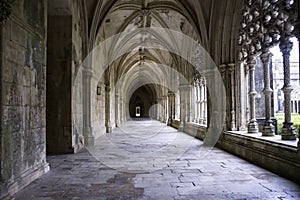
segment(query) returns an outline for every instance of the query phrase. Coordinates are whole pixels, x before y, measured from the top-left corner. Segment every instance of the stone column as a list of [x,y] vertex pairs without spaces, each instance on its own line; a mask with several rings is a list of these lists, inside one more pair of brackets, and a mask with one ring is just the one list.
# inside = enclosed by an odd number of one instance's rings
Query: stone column
[[93,146],[94,144],[94,139],[93,132],[91,124],[91,81],[93,74],[91,70],[85,69],[83,71],[83,88],[82,86],[83,92],[82,90],[83,98],[83,126],[84,140],[85,146]]
[[119,112],[120,123],[121,125],[124,121],[124,114],[123,101],[123,97],[122,99],[121,95],[119,95],[119,107],[120,111]]
[[171,92],[169,92],[168,95],[168,125],[171,125],[172,123],[172,119],[174,118],[172,118],[174,106],[173,108],[173,98],[174,94]]
[[180,98],[180,122],[179,131],[183,131],[185,127],[186,121],[186,112],[185,95],[186,89],[185,85],[181,85],[179,86]]
[[115,119],[116,127],[119,127],[120,123],[120,105],[119,94],[117,93],[115,93]]
[[202,124],[203,124],[204,116],[204,108],[203,110],[204,106],[204,87],[202,81],[202,79],[199,84],[200,89],[199,92],[199,123]]
[[111,111],[110,100],[111,88],[110,86],[106,86],[105,89],[105,115],[106,117],[105,121],[106,131],[107,133],[111,133],[112,131],[112,129],[110,117],[111,117],[110,112]]
[[206,83],[205,79],[202,80],[203,92],[203,124],[205,124],[206,125],[208,121],[208,115],[207,111],[208,113],[207,104],[207,92]]
[[186,107],[185,105],[186,109],[186,122],[191,122],[191,100],[192,90],[192,86],[190,85],[186,85],[186,94],[185,101]]
[[250,57],[247,63],[249,68],[250,89],[249,95],[250,97],[250,121],[248,125],[248,133],[258,133],[258,126],[255,114],[255,98],[256,94],[255,87],[255,71],[256,61],[254,57]]
[[199,83],[197,83],[196,90],[196,123],[200,123],[200,88]]
[[229,65],[229,70],[231,77],[231,119],[230,128],[233,132],[234,131],[236,130],[236,126],[235,109],[235,64],[229,64],[228,67]]
[[292,50],[293,44],[289,39],[284,39],[280,42],[279,46],[283,56],[284,77],[284,85],[282,89],[284,93],[284,106],[285,120],[283,124],[282,133],[282,140],[295,140],[296,138],[296,131],[292,121],[291,120],[291,93],[293,89],[292,88],[290,82],[290,51]]
[[271,116],[271,96],[273,92],[273,91],[270,86],[270,66],[269,66],[272,55],[269,51],[265,51],[260,56],[263,63],[264,69],[264,88],[263,92],[265,96],[265,121],[264,126],[262,132],[262,136],[274,136],[275,132],[275,128],[272,123]]

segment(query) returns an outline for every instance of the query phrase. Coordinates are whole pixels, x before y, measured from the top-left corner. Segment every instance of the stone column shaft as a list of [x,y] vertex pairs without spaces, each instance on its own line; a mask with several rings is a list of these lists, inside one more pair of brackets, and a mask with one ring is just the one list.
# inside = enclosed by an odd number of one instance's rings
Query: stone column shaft
[[120,123],[120,104],[119,95],[117,92],[115,95],[115,119],[116,127],[119,127]]
[[255,111],[255,98],[256,94],[255,87],[255,71],[256,61],[254,57],[251,57],[248,61],[249,70],[250,88],[249,97],[250,95],[250,121],[248,125],[248,133],[258,133],[258,125],[256,120]]
[[83,96],[83,122],[84,138],[85,146],[93,146],[94,144],[94,139],[92,127],[91,122],[91,80],[93,75],[92,71],[88,70],[89,69],[84,69],[83,72],[83,92],[82,90]]
[[275,128],[272,123],[271,116],[271,96],[273,92],[273,91],[270,86],[270,70],[269,66],[272,55],[269,51],[264,51],[261,55],[261,59],[263,63],[264,69],[264,88],[263,92],[265,96],[265,121],[262,133],[263,136],[273,136],[275,132]]
[[111,90],[110,86],[106,86],[105,89],[105,113],[106,111],[105,115],[106,117],[105,121],[106,131],[107,133],[111,133],[112,132],[111,119],[110,120],[111,115],[110,114],[111,108],[110,104],[111,98],[110,99]]
[[229,65],[229,69],[231,76],[231,124],[230,122],[231,126],[232,127],[230,127],[232,131],[235,131],[236,130],[235,113],[235,64],[229,64],[228,67]]
[[296,138],[296,131],[292,121],[291,120],[291,93],[293,89],[292,88],[290,84],[290,51],[292,50],[293,44],[289,39],[286,39],[282,40],[279,46],[283,56],[284,77],[284,85],[282,89],[284,93],[284,106],[285,120],[283,124],[282,133],[282,140],[295,140]]

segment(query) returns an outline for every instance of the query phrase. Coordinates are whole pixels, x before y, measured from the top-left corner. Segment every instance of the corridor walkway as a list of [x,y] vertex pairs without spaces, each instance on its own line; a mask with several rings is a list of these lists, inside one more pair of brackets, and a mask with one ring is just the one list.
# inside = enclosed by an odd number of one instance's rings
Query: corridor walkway
[[96,146],[87,149],[74,155],[49,156],[48,161],[51,167],[51,171],[41,178],[35,181],[16,195],[16,199],[25,200],[44,200],[68,199],[73,200],[124,199],[184,199],[188,200],[195,199],[205,200],[212,199],[287,199],[300,199],[300,187],[294,183],[214,147],[205,158],[205,152],[200,151],[202,142],[176,130],[158,122],[149,120],[140,120],[127,122],[119,128],[115,129],[113,133],[101,136],[96,142]]

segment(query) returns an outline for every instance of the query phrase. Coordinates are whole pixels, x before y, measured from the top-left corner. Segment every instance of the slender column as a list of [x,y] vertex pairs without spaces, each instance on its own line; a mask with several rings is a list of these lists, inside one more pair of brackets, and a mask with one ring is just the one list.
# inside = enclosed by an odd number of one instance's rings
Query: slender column
[[187,122],[190,122],[191,120],[191,102],[192,86],[190,85],[186,85],[186,96],[185,100],[186,108],[186,118]]
[[204,89],[203,84],[201,79],[200,83],[200,87],[199,102],[199,108],[200,106],[199,111],[200,109],[199,114],[199,123],[202,124],[203,122],[204,116],[203,112],[204,114],[204,108],[203,110],[204,106]]
[[119,117],[120,119],[120,123],[121,125],[124,121],[123,117],[124,117],[123,102],[123,100],[120,94],[119,99],[120,105],[119,109],[120,107],[120,112],[118,113],[120,113]]
[[207,119],[208,121],[207,116],[207,94],[206,83],[205,79],[202,80],[203,92],[203,124],[207,124]]
[[250,86],[250,93],[249,91],[250,99],[250,121],[248,125],[248,133],[258,133],[258,126],[255,114],[255,98],[256,94],[255,87],[255,71],[256,61],[254,57],[250,57],[248,61],[249,70]]
[[292,88],[290,82],[290,50],[291,52],[293,46],[292,42],[288,39],[283,39],[285,40],[282,40],[279,46],[283,56],[284,77],[284,85],[282,89],[284,93],[284,106],[285,120],[283,124],[282,133],[282,140],[295,140],[296,138],[296,131],[292,121],[291,120],[291,93],[293,89]]
[[91,124],[91,80],[93,75],[92,71],[88,70],[89,69],[84,69],[83,72],[83,92],[82,90],[83,96],[83,122],[84,138],[85,146],[93,146],[94,144],[94,139],[93,132]]
[[181,85],[179,86],[180,98],[180,122],[179,131],[183,131],[185,127],[186,121],[186,109],[185,105],[186,107],[185,100],[185,89],[186,91],[185,85]]
[[174,94],[171,92],[169,92],[168,95],[168,125],[171,125],[172,123],[173,118],[172,118],[174,106],[173,108],[173,98]]
[[197,113],[196,118],[196,123],[200,123],[200,88],[199,83],[197,83],[196,92],[196,96],[197,94],[196,99],[197,97],[196,108]]
[[231,130],[234,131],[236,130],[236,126],[235,111],[235,64],[229,64],[228,67],[229,65],[229,69],[231,76]]
[[275,132],[275,128],[272,123],[271,116],[271,96],[273,92],[273,91],[270,86],[270,70],[269,66],[272,55],[269,51],[266,51],[261,54],[261,59],[263,63],[264,69],[264,88],[263,92],[265,96],[265,121],[264,126],[262,132],[262,136],[274,136]]
[[111,133],[112,131],[112,129],[110,117],[111,117],[110,113],[111,109],[110,104],[110,94],[111,90],[110,86],[106,86],[105,89],[105,112],[106,112],[105,114],[106,118],[105,122],[106,130],[107,133]]
[[117,92],[115,95],[115,119],[116,127],[119,127],[120,123],[120,106],[119,95]]

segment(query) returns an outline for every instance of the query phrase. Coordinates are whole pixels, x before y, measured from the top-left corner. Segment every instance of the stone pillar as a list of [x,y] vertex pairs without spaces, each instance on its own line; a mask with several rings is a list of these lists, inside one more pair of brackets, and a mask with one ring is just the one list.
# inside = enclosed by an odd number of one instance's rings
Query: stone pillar
[[123,100],[120,94],[119,96],[119,110],[120,108],[119,115],[120,123],[121,125],[124,121],[124,111],[123,104]]
[[110,118],[111,117],[110,112],[111,111],[110,100],[111,87],[110,86],[106,86],[105,89],[105,121],[106,131],[107,133],[111,133],[112,131],[111,121]]
[[169,92],[168,95],[168,123],[166,124],[171,125],[172,123],[173,118],[172,117],[174,108],[173,105],[173,98],[174,94],[171,92]]
[[203,124],[204,116],[204,108],[203,110],[204,106],[204,87],[201,79],[199,86],[200,87],[199,94],[199,123],[202,124]]
[[191,122],[191,101],[192,89],[192,85],[186,85],[186,94],[185,101],[186,107],[185,105],[186,109],[186,122]]
[[284,85],[282,89],[284,93],[284,106],[285,120],[283,124],[282,133],[282,140],[295,140],[296,138],[296,131],[292,121],[291,120],[291,93],[293,89],[292,88],[290,84],[290,51],[292,50],[293,44],[289,39],[284,39],[280,42],[279,46],[283,56],[284,77]]
[[207,100],[207,92],[206,83],[205,79],[202,80],[203,92],[203,124],[207,124],[208,120],[208,115],[207,111],[208,113]]
[[196,90],[196,121],[194,122],[199,123],[200,123],[200,88],[199,83],[197,83]]
[[116,127],[119,127],[120,123],[120,105],[119,94],[117,93],[115,93],[115,119]]
[[247,83],[248,78],[245,70],[245,63],[241,61],[239,61],[237,65],[239,67],[237,68],[236,69],[236,79],[238,79],[237,84],[238,91],[236,95],[236,97],[238,100],[238,106],[237,108],[238,112],[236,112],[236,119],[238,122],[238,130],[241,131],[246,131],[247,129],[247,100],[248,102],[247,88],[246,88],[248,84]]
[[91,81],[93,74],[91,70],[85,69],[83,71],[83,88],[82,86],[83,92],[82,90],[83,96],[83,129],[85,146],[93,146],[94,144],[94,139],[93,132],[91,124]]
[[231,79],[231,118],[230,129],[233,131],[237,130],[236,129],[236,125],[235,108],[235,64],[229,64],[228,67],[229,65],[229,70],[231,77],[230,75]]
[[265,51],[260,56],[263,63],[264,69],[264,88],[263,92],[265,96],[265,123],[262,132],[262,136],[274,136],[275,132],[275,128],[272,123],[271,116],[271,96],[273,91],[270,86],[270,68],[269,66],[272,55],[269,51]]
[[179,86],[180,98],[180,122],[179,131],[184,131],[184,130],[186,123],[186,110],[185,97],[186,89],[185,85],[181,85]]
[[250,121],[248,125],[248,133],[258,133],[258,125],[256,120],[255,111],[255,98],[256,94],[255,87],[255,71],[256,61],[254,57],[250,57],[247,63],[249,68],[250,89],[249,95],[250,97]]

